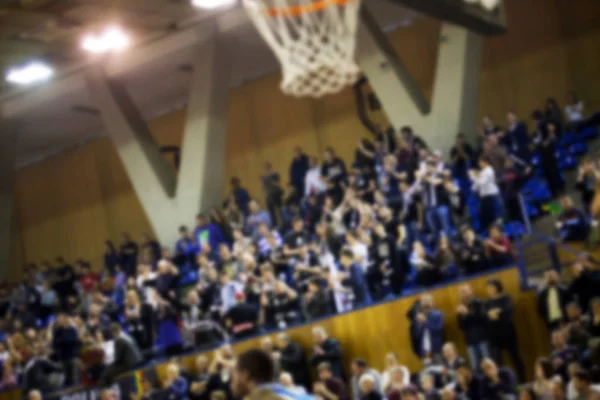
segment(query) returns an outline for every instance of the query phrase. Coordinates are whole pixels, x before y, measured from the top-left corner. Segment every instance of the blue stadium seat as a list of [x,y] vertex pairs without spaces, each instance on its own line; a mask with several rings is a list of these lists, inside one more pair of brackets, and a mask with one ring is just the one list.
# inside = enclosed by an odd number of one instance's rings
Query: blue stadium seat
[[571,156],[566,156],[566,157],[559,159],[559,168],[561,171],[574,169],[577,167],[577,163],[575,159]]
[[504,229],[507,236],[511,239],[515,239],[515,238],[524,236],[526,232],[525,228],[521,222],[519,221],[512,221],[505,224]]
[[196,284],[199,278],[197,271],[191,270],[184,274],[182,274],[182,276],[179,282],[180,287],[183,287]]
[[574,143],[570,146],[568,150],[569,152],[572,156],[576,156],[584,154],[588,152],[588,147],[586,143],[584,142],[577,142],[579,143]]
[[564,158],[569,156],[568,152],[564,149],[558,148],[555,154],[555,157],[559,160],[565,159]]
[[597,137],[598,135],[598,129],[595,127],[590,127],[583,130],[579,132],[580,137],[586,140],[592,139]]
[[578,136],[574,133],[564,133],[559,140],[559,146],[565,148],[566,148],[575,143],[578,141]]
[[536,153],[536,154],[533,155],[531,159],[531,163],[533,166],[537,166],[539,165],[541,160],[540,155]]

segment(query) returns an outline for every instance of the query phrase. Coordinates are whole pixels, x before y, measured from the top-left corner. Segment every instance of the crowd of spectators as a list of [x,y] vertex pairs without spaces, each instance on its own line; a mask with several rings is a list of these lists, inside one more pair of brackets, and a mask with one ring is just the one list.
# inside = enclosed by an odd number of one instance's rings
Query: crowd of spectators
[[[549,99],[544,112],[534,112],[535,125],[531,132],[512,110],[507,113],[507,129],[500,129],[489,116],[484,117],[477,144],[471,144],[460,133],[448,159],[430,147],[406,125],[398,133],[389,130],[359,142],[352,165],[347,165],[331,147],[325,150],[322,161],[296,148],[285,183],[269,162],[263,173],[264,203],[250,195],[238,178],[231,179],[232,192],[222,207],[197,216],[195,227],[179,227],[180,238],[171,251],[146,234],[139,244],[126,233],[118,246],[107,240],[102,268],[80,259],[73,265],[62,258],[27,267],[26,279],[15,287],[0,287],[2,388],[14,386],[17,381],[26,389],[51,390],[80,383],[109,385],[118,374],[163,356],[169,357],[221,343],[227,338],[239,339],[366,306],[400,295],[404,292],[514,263],[514,252],[503,228],[503,221],[526,219],[519,198],[520,185],[533,173],[530,163],[536,147],[549,188],[557,196],[565,189],[560,172],[555,173],[555,141],[583,109],[574,102],[565,123],[555,101]],[[497,283],[489,285],[490,300],[466,304],[458,313],[469,347],[470,367],[464,367],[462,377],[480,370],[503,371],[495,366],[503,349],[512,357],[520,382],[524,375],[516,343],[510,303]],[[428,366],[443,363],[443,337],[436,336],[444,321],[425,295],[410,315],[414,350]],[[322,357],[318,372],[342,378],[342,365],[334,365],[328,357]],[[353,392],[369,385],[366,378],[353,381]],[[479,205],[473,213],[466,204],[473,197]],[[388,373],[389,381],[401,373]],[[474,318],[472,306],[481,310]],[[220,369],[229,363],[219,359]]]

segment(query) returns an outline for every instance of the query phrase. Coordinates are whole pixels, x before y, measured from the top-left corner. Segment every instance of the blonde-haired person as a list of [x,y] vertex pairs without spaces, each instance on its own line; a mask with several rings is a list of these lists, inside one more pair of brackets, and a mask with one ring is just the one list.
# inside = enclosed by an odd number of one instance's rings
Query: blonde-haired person
[[166,374],[164,382],[164,398],[178,400],[186,400],[188,391],[188,382],[181,374],[180,366],[175,363],[170,363],[166,368]]

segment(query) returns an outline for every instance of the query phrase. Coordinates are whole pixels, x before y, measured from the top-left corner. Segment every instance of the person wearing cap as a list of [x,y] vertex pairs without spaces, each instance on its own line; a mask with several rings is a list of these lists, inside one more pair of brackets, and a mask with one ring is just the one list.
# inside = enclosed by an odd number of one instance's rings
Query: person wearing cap
[[251,349],[241,354],[238,358],[232,372],[231,389],[235,398],[247,400],[310,400],[315,399],[311,396],[300,392],[296,390],[291,390],[287,387],[279,383],[274,382],[275,368],[271,355],[261,350],[255,349]]
[[228,310],[224,317],[225,324],[227,328],[231,333],[235,339],[238,339],[252,336],[258,333],[259,329],[258,323],[259,313],[256,307],[246,302],[246,297],[244,293],[240,291],[235,293],[235,297],[236,304]]

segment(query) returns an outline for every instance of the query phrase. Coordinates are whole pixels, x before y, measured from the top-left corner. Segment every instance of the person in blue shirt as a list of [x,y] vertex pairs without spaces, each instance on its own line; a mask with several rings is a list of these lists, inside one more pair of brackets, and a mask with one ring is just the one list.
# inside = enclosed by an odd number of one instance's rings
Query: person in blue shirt
[[190,235],[187,227],[182,225],[179,229],[180,238],[177,241],[175,245],[175,262],[178,266],[180,268],[186,265],[193,265],[195,260],[195,255],[197,254],[198,250],[195,242]]
[[270,229],[272,225],[272,220],[269,212],[261,208],[256,200],[252,200],[249,205],[250,214],[249,215],[246,222],[246,228],[247,232],[246,233],[253,237],[258,231],[258,226],[263,223],[267,225]]
[[565,196],[560,201],[561,206],[563,209],[559,215],[556,225],[559,237],[563,241],[582,241],[586,239],[588,235],[590,227],[586,218],[583,212],[575,207],[572,200],[569,196]]
[[349,298],[354,308],[366,306],[372,303],[371,295],[368,289],[367,282],[365,278],[365,273],[362,267],[354,261],[354,256],[352,250],[345,248],[347,249],[342,250],[340,257],[340,268],[342,272],[340,276],[342,286],[347,289]]
[[174,363],[168,365],[166,370],[165,387],[162,398],[166,400],[188,400],[188,381],[181,375],[180,371],[180,367]]
[[441,361],[441,354],[444,341],[444,319],[443,315],[440,311],[433,308],[433,298],[430,294],[425,294],[420,297],[418,311],[414,313],[411,328],[412,332],[419,354],[425,363],[436,362]]
[[197,247],[198,251],[201,252],[203,245],[208,244],[211,249],[218,249],[221,243],[225,242],[223,234],[220,228],[215,223],[209,222],[203,214],[198,214],[196,218],[197,224],[194,233],[194,237]]

